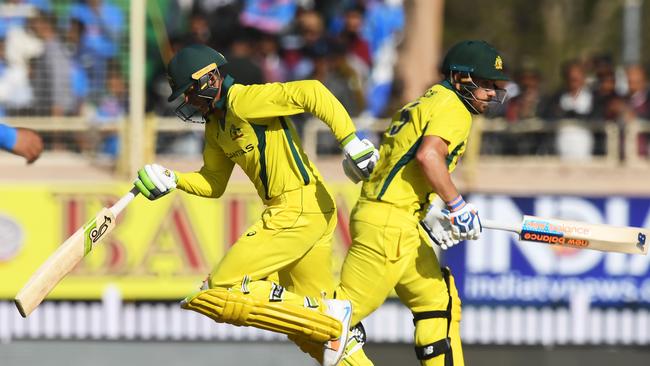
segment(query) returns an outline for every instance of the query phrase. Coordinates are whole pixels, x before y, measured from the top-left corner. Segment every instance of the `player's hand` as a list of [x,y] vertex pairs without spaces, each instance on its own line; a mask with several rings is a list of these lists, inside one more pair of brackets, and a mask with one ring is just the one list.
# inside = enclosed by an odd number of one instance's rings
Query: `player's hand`
[[451,226],[452,236],[456,240],[475,240],[479,238],[482,228],[477,208],[473,205],[465,202],[463,198],[460,195],[453,200],[447,203],[448,209],[441,212],[449,217],[449,222]]
[[17,128],[16,142],[12,150],[14,154],[24,157],[29,165],[30,164],[37,160],[43,150],[43,143],[39,134],[33,130],[25,128]]
[[342,141],[342,145],[344,152],[343,168],[346,175],[355,183],[359,182],[361,180],[367,180],[372,172],[379,158],[379,152],[370,141],[366,139],[361,140],[354,134],[352,134]]
[[138,171],[138,178],[134,181],[134,185],[138,188],[141,193],[150,200],[154,200],[167,194],[176,187],[177,179],[174,172],[157,164],[148,164]]
[[432,202],[424,219],[420,223],[423,228],[433,242],[444,250],[448,249],[459,243],[459,240],[453,238],[451,225],[446,203],[437,195]]
[[448,221],[441,221],[435,218],[427,222],[428,221],[423,220],[419,222],[432,241],[442,249],[446,250],[459,243],[459,240],[453,238],[452,234],[451,227]]

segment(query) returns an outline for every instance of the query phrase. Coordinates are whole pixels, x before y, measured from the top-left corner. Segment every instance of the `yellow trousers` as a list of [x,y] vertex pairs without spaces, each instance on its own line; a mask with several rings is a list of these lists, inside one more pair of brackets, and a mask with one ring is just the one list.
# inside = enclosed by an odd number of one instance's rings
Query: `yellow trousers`
[[320,297],[323,293],[331,297],[334,283],[331,267],[331,242],[336,223],[336,210],[333,200],[323,185],[318,184],[303,187],[297,190],[291,191],[270,200],[260,219],[246,230],[215,267],[209,277],[209,288],[222,287],[228,288],[240,285],[245,275],[252,281],[266,280],[269,276],[277,272],[280,284],[287,290],[303,296]]
[[350,226],[353,243],[343,264],[340,284],[336,290],[336,298],[352,300],[353,308],[352,324],[356,324],[380,306],[394,289],[402,302],[414,313],[415,323],[415,346],[422,365],[429,366],[440,366],[448,364],[451,358],[455,366],[464,365],[460,336],[460,300],[451,275],[444,275],[437,258],[426,237],[419,227],[418,219],[414,215],[387,203],[360,200],[352,213]]

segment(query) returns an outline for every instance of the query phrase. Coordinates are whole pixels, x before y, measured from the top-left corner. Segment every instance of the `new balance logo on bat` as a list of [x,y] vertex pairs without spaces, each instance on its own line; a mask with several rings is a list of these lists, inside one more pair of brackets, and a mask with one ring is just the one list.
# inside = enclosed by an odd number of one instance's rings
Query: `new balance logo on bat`
[[646,235],[642,233],[638,233],[638,238],[637,247],[643,251],[646,243]]

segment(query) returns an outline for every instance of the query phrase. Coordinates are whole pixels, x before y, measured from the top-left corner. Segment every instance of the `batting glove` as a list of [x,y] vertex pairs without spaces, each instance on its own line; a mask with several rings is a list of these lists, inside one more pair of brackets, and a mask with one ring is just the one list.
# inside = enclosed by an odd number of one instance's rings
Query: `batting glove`
[[177,179],[174,172],[157,164],[148,164],[138,171],[138,178],[134,181],[134,185],[138,188],[141,193],[150,200],[154,200],[163,196],[171,192],[176,187]]
[[[424,219],[420,221],[420,224],[431,240],[435,244],[444,250],[448,249],[460,242],[453,238],[451,226],[445,202],[437,195],[431,203]],[[446,212],[442,212],[443,209]]]
[[459,195],[453,200],[447,203],[448,210],[442,210],[443,213],[449,217],[449,222],[451,226],[452,236],[455,240],[475,240],[479,238],[482,228],[477,208],[473,205],[465,202],[461,195]]
[[344,152],[343,168],[346,175],[355,183],[357,183],[362,180],[367,180],[372,172],[379,158],[379,152],[369,140],[365,139],[361,140],[354,133],[351,134],[342,141],[342,145]]

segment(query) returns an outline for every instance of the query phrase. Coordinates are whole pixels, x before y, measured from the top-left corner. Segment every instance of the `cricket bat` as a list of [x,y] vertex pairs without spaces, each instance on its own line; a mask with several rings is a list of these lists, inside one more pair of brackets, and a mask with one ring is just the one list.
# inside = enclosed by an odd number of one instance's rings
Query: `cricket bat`
[[623,227],[601,224],[591,224],[582,222],[538,217],[525,215],[521,223],[503,223],[492,220],[481,219],[481,223],[484,228],[509,231],[519,234],[519,241],[537,242],[581,249],[590,249],[609,252],[646,255],[648,250],[646,239],[650,234],[650,230],[636,227]]
[[13,299],[21,315],[25,317],[32,313],[35,309],[63,278],[102,240],[112,231],[115,226],[116,218],[140,191],[134,186],[129,192],[122,197],[112,206],[108,208],[104,207],[94,218],[90,220],[59,246],[55,251],[37,270]]
[[[519,235],[519,241],[536,242],[566,247],[632,254],[639,254],[646,255],[648,251],[646,240],[650,234],[650,230],[636,227],[623,227],[601,224],[592,224],[581,222],[525,215],[520,223],[507,223],[481,218],[481,224],[483,228],[513,232]],[[430,226],[424,220],[420,222],[424,229],[433,241],[436,242],[432,235]],[[444,220],[444,214],[440,211],[431,213],[439,220]]]

